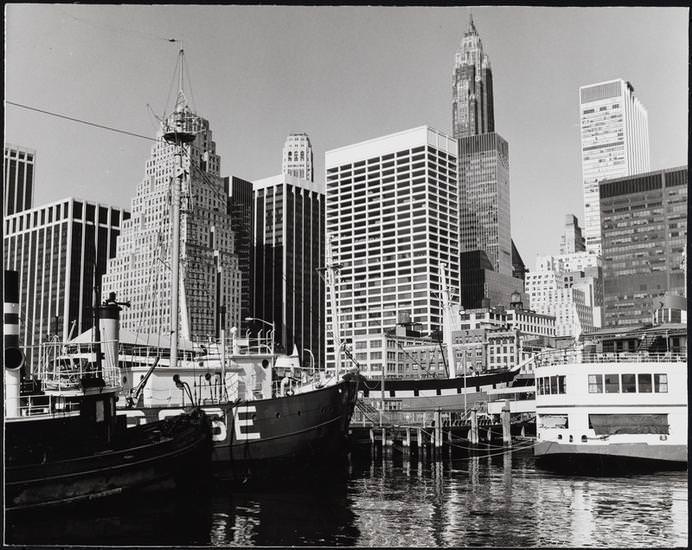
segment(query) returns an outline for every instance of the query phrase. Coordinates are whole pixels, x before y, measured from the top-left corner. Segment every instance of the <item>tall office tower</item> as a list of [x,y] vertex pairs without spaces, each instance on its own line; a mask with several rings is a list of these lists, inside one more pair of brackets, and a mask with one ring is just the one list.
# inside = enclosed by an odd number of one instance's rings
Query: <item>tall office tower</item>
[[27,354],[28,365],[34,365],[38,355],[38,346],[54,335],[62,342],[92,327],[92,303],[95,266],[97,271],[96,286],[101,284],[100,275],[104,273],[107,260],[115,255],[117,239],[122,225],[130,213],[122,209],[76,199],[70,198],[13,214],[4,219],[4,268],[19,271],[20,285],[20,345],[33,347]]
[[[220,158],[217,154],[208,121],[191,113],[182,91],[178,94],[177,109],[182,108],[187,115],[194,118],[196,136],[189,149],[190,153],[182,155],[183,170],[187,175],[181,194],[180,234],[179,325],[181,340],[205,341],[216,336],[219,306],[226,306],[226,330],[239,325],[241,280],[235,248],[235,238],[227,211],[227,194],[224,189],[224,180],[220,175]],[[131,202],[132,217],[123,223],[115,258],[111,259],[103,283],[104,292],[116,291],[121,300],[131,300],[131,307],[121,311],[121,327],[137,334],[168,335],[171,329],[171,270],[172,234],[170,193],[172,177],[176,177],[175,146],[164,142],[162,129],[146,163],[145,174]],[[217,296],[217,276],[220,289]]]
[[36,152],[33,150],[8,144],[4,145],[4,185],[3,208],[3,216],[7,216],[33,208],[33,194]]
[[460,233],[460,252],[467,252],[481,250],[485,252],[494,270],[498,273],[511,276],[513,272],[512,261],[512,245],[511,232],[508,143],[497,133],[487,133],[479,135],[463,137],[458,140]]
[[455,64],[453,72],[453,100],[452,104],[453,116],[453,138],[458,138],[482,134],[494,131],[494,116],[492,78],[492,72],[488,56],[484,53],[482,43],[474,24],[471,15],[468,28],[463,37],[460,49],[455,56]]
[[604,293],[604,319],[606,326],[623,326],[649,322],[666,292],[685,295],[685,275],[684,258],[687,235],[688,170],[687,166],[604,181],[600,183],[600,200],[605,284]]
[[452,105],[453,115],[453,137],[458,139],[459,214],[460,252],[484,251],[494,270],[498,273],[511,276],[513,272],[510,213],[509,166],[508,143],[498,134],[494,132],[494,119],[492,73],[488,56],[484,53],[482,43],[471,16],[468,28],[464,35],[460,49],[456,54],[453,75]]
[[584,199],[584,231],[587,250],[601,254],[601,227],[599,197],[599,182],[605,179],[621,177],[650,171],[648,123],[647,111],[636,97],[632,84],[621,79],[609,81],[580,87],[581,150]]
[[582,234],[582,230],[579,225],[577,217],[572,214],[567,214],[565,220],[564,231],[561,236],[560,249],[560,254],[571,254],[577,252],[581,252],[586,250],[585,244],[585,240]]
[[254,249],[252,241],[253,215],[253,186],[252,182],[233,176],[229,178],[224,178],[224,187],[229,196],[227,213],[230,217],[231,228],[235,236],[235,251],[238,258],[238,268],[240,272],[241,284],[240,307],[240,331],[243,335],[249,327],[246,318],[252,315],[251,307],[254,278],[252,270]]
[[[426,126],[416,128],[332,150],[326,152],[327,234],[336,238],[332,246],[335,261],[344,264],[336,291],[335,307],[339,316],[340,338],[350,344],[358,336],[381,333],[396,326],[399,312],[408,312],[412,323],[422,326],[421,333],[426,334],[441,328],[440,261],[447,264],[447,284],[455,299],[459,288],[459,271],[456,140]],[[335,354],[331,329],[331,309],[327,308],[327,368],[335,368]]]
[[313,168],[313,154],[311,144],[308,135],[304,133],[292,133],[286,139],[283,150],[282,161],[282,173],[299,178],[311,181],[314,181]]
[[[296,345],[304,365],[313,360],[322,369],[324,364],[324,316],[325,286],[317,269],[324,266],[325,242],[325,206],[323,186],[306,179],[300,179],[285,173],[253,182],[254,192],[254,250],[253,267],[254,287],[251,306],[252,316],[274,324],[275,330],[274,338],[289,355]],[[266,331],[268,327],[257,327]]]
[[531,308],[539,313],[555,316],[556,320],[556,336],[570,336],[577,338],[581,334],[592,330],[601,326],[603,298],[603,278],[601,258],[596,254],[584,251],[560,255],[537,257],[535,269],[526,275],[526,289],[530,299]]

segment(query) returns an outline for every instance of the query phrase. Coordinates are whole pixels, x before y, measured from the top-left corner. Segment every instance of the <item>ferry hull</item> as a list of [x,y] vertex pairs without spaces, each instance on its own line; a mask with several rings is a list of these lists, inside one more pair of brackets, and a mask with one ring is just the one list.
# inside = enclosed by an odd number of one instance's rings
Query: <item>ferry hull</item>
[[[174,485],[179,487],[203,476],[208,470],[211,449],[208,419],[203,415],[196,414],[183,416],[173,420],[127,430],[122,438],[114,440],[112,448],[78,456],[53,460],[22,461],[7,466],[5,473],[5,509],[9,512],[27,511],[81,503],[145,488],[163,485]],[[6,440],[11,443],[13,428],[30,429],[30,424],[6,425]],[[37,457],[43,453],[40,443],[37,447]]]
[[688,445],[652,445],[640,442],[624,443],[615,443],[600,445],[590,444],[586,445],[557,443],[553,441],[538,441],[534,447],[534,455],[538,465],[554,469],[565,470],[594,470],[634,466],[675,469],[686,469],[688,461]]

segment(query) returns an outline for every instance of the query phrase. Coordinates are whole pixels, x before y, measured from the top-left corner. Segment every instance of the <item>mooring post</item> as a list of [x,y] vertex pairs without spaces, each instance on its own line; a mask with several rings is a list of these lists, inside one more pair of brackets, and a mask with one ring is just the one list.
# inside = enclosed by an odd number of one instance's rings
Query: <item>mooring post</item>
[[503,444],[511,446],[511,434],[510,413],[510,409],[509,400],[505,400],[505,404],[501,412],[502,431],[503,437]]
[[479,441],[478,434],[478,425],[477,412],[477,408],[474,406],[471,410],[470,421],[471,419],[470,440],[471,445],[477,445]]
[[409,449],[411,444],[410,429],[408,426],[405,430],[405,437],[403,441],[403,445],[405,449]]
[[435,446],[436,450],[442,447],[443,443],[442,436],[442,432],[441,417],[440,412],[438,409],[435,413]]
[[416,434],[417,450],[419,454],[421,454],[423,450],[423,440],[422,429],[417,427]]

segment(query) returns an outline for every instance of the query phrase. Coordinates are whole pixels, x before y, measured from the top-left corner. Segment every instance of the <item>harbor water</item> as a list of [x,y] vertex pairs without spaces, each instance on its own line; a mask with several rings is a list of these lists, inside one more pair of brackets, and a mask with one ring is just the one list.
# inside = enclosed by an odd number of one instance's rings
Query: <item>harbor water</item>
[[369,452],[350,455],[348,462],[327,477],[308,475],[293,481],[280,475],[264,488],[212,486],[185,496],[160,492],[125,498],[73,510],[6,518],[6,543],[32,546],[36,544],[206,546],[312,546],[541,547],[684,547],[688,545],[688,472],[615,473],[606,476],[566,475],[537,469],[531,449],[518,447],[511,452],[492,452],[478,456],[446,455],[440,460],[397,453],[371,456]]

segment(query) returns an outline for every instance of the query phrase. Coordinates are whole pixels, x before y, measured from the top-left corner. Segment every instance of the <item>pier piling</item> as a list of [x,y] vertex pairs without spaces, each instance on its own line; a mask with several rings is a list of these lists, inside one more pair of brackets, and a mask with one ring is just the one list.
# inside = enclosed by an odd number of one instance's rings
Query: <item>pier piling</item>
[[473,445],[477,445],[479,441],[478,434],[478,427],[477,410],[475,406],[471,411],[470,417],[471,423],[469,442]]
[[503,440],[503,444],[511,446],[511,434],[510,413],[510,409],[509,400],[505,400],[505,404],[501,412],[502,434]]

